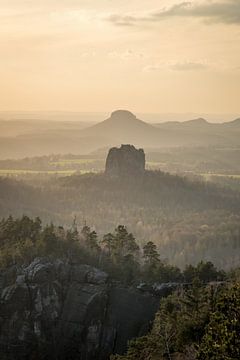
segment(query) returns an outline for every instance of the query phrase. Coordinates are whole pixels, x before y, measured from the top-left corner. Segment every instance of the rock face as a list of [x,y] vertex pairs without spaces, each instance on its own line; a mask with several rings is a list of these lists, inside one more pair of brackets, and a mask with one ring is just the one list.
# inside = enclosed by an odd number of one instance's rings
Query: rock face
[[107,157],[105,171],[106,174],[112,176],[124,176],[133,175],[137,176],[145,172],[145,154],[143,149],[137,149],[132,145],[121,145],[120,149],[115,147],[110,149]]
[[158,308],[159,298],[137,290],[110,283],[107,274],[93,267],[86,265],[68,264],[60,260],[52,261],[44,258],[36,258],[28,267],[22,268],[13,267],[0,274],[0,348],[1,360],[45,359],[106,360],[112,352],[123,353],[126,349],[127,343],[131,338],[142,335],[148,330],[149,324]]

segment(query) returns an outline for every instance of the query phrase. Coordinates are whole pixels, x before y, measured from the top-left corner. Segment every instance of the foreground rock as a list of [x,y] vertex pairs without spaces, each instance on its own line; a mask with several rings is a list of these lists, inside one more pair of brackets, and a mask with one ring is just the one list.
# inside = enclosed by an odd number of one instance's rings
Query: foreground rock
[[22,268],[12,267],[0,275],[1,304],[0,309],[0,349],[1,359],[19,360],[26,359],[66,359],[103,360],[107,359],[111,353],[122,353],[126,350],[127,342],[132,338],[143,334],[149,329],[149,324],[158,308],[159,298],[137,290],[109,283],[107,274],[93,267],[86,265],[68,264],[60,260],[52,262],[47,259],[37,258],[28,267]]

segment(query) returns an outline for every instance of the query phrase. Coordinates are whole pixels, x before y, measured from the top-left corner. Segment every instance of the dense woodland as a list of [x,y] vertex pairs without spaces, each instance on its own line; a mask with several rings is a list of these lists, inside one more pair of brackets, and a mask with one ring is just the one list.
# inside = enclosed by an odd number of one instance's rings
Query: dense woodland
[[185,267],[184,271],[163,261],[154,242],[148,241],[141,248],[132,233],[128,232],[127,228],[123,225],[118,225],[113,232],[107,233],[101,237],[93,230],[88,225],[84,225],[81,229],[78,229],[75,218],[71,227],[67,229],[61,226],[54,226],[52,223],[44,226],[39,218],[32,219],[26,216],[16,219],[11,216],[0,221],[0,268],[3,269],[8,266],[19,265],[26,265],[31,262],[34,258],[39,257],[46,256],[50,258],[61,258],[70,262],[87,263],[101,268],[109,273],[112,279],[119,280],[127,284],[134,284],[144,281],[149,284],[165,282],[180,282],[191,283],[197,277],[201,282],[206,283],[212,280],[223,280],[227,277],[224,271],[217,270],[211,262],[205,262],[201,261],[196,267],[189,265]]
[[141,246],[149,240],[156,244],[162,259],[181,268],[188,264],[196,264],[201,260],[214,262],[218,267],[226,269],[232,268],[239,263],[240,251],[240,212],[239,192],[222,186],[199,180],[191,181],[185,178],[168,174],[158,171],[149,171],[141,178],[111,179],[102,174],[93,174],[77,175],[63,178],[53,177],[45,179],[35,179],[34,183],[1,178],[0,185],[0,217],[6,217],[10,214],[18,217],[24,214],[33,217],[39,216],[44,224],[52,222],[59,225],[70,226],[75,216],[80,227],[86,223],[102,236],[120,224],[125,224],[137,239],[138,245]]

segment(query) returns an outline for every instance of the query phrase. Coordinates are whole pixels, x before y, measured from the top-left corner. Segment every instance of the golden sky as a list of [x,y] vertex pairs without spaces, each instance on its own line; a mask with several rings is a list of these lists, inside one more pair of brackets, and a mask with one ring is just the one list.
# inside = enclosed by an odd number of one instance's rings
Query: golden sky
[[118,108],[126,108],[135,112],[183,112],[236,113],[240,111],[240,0],[196,0],[188,2],[176,0],[0,0],[0,110],[54,110],[89,111],[111,111]]

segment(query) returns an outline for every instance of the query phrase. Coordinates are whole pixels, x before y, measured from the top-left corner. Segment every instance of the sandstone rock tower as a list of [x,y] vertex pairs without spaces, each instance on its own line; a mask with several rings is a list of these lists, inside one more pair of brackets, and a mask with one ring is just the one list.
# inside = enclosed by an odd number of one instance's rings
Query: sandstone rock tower
[[145,154],[143,149],[137,149],[132,145],[123,145],[119,148],[114,147],[110,149],[107,157],[105,170],[105,174],[112,176],[137,176],[144,173],[145,169]]

